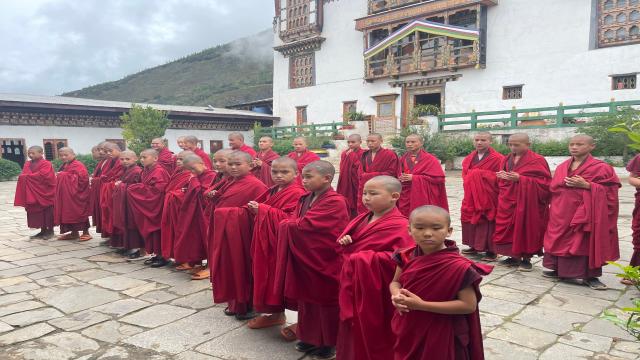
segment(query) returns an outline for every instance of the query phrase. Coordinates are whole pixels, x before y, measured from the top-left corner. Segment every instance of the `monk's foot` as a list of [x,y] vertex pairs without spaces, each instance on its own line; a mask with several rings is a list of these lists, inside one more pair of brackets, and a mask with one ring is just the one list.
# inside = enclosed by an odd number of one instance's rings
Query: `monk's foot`
[[202,280],[207,279],[211,276],[210,275],[209,269],[205,268],[193,274],[191,277],[192,280]]
[[266,315],[262,315],[253,319],[248,322],[248,327],[251,329],[261,329],[276,326],[284,325],[286,322],[286,318],[283,313],[278,313],[276,314]]
[[229,307],[226,307],[223,311],[223,313],[227,316],[236,316],[237,314],[229,309]]
[[83,242],[88,241],[92,239],[92,236],[89,234],[84,234],[79,237],[79,241]]
[[311,359],[316,360],[328,360],[335,359],[336,357],[336,351],[334,347],[328,347],[324,346],[319,348],[311,353]]
[[183,263],[179,265],[174,268],[178,271],[185,271],[193,269],[193,267],[188,263]]
[[40,232],[36,234],[29,237],[31,239],[42,239],[43,235],[43,233],[41,230]]
[[47,230],[43,232],[42,233],[42,239],[47,240],[48,240],[54,237],[54,233],[53,229],[49,229],[51,230]]
[[591,289],[596,290],[606,290],[607,288],[608,287],[597,278],[588,278],[590,279],[583,280],[583,283],[591,288]]
[[124,248],[118,248],[115,250],[115,254],[116,253],[120,255],[124,255],[126,254],[128,250]]
[[156,255],[157,256],[150,257],[146,259],[143,263],[145,265],[150,265],[157,261],[158,256]]
[[280,332],[282,337],[286,340],[284,341],[291,342],[297,340],[297,323],[296,323],[283,328],[282,328]]
[[237,320],[242,321],[254,319],[257,315],[253,310],[250,311],[243,314],[236,314],[235,317]]
[[61,235],[56,239],[64,241],[71,240],[77,240],[79,239],[79,235],[76,233],[70,233],[62,235]]
[[156,261],[153,262],[150,266],[150,267],[154,268],[158,268],[163,267],[169,264],[169,262],[165,259],[162,257],[158,257],[160,256],[156,257]]
[[497,259],[497,254],[490,252],[486,252],[484,256],[481,259],[481,261],[488,262],[495,262]]
[[554,270],[546,270],[542,272],[542,276],[548,278],[558,278],[558,272]]
[[510,267],[516,267],[519,265],[520,261],[518,259],[511,257],[506,258],[508,259],[501,260],[497,263],[500,265]]
[[302,342],[303,341],[299,341],[295,346],[296,351],[302,352],[306,352],[305,353],[313,351],[318,349],[320,348],[315,345],[311,344]]
[[531,262],[529,259],[525,259],[521,261],[518,266],[518,271],[527,272],[531,272],[533,267]]
[[474,255],[478,253],[476,249],[472,248],[466,248],[468,249],[463,249],[461,252],[466,255]]

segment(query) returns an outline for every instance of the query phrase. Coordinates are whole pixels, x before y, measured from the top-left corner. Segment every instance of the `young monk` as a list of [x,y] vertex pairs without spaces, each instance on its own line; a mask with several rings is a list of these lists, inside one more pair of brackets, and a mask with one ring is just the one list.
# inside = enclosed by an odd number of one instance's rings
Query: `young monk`
[[210,158],[208,154],[203,150],[198,147],[198,141],[197,137],[193,136],[185,136],[183,139],[183,144],[184,142],[185,149],[193,152],[202,158],[203,162],[208,169],[212,169],[212,163]]
[[237,132],[233,132],[228,135],[229,147],[233,150],[242,151],[248,153],[252,158],[256,158],[256,154],[255,150],[251,147],[245,144],[244,139],[244,134]]
[[185,136],[180,136],[178,137],[177,137],[176,141],[179,148],[184,151],[189,151],[189,150],[186,146],[184,142],[184,140]]
[[397,263],[396,273],[390,285],[391,299],[396,309],[392,321],[392,329],[396,337],[393,359],[399,360],[456,359],[483,359],[483,344],[478,305],[481,299],[479,285],[482,275],[488,275],[492,270],[492,265],[476,264],[460,255],[454,241],[446,240],[452,233],[450,217],[446,210],[435,206],[423,206],[414,210],[410,217],[409,231],[416,243],[415,247],[394,253],[394,259]]
[[[175,169],[171,175],[169,181],[165,190],[165,194],[161,224],[161,243],[162,255],[164,259],[175,258],[174,253],[176,241],[180,227],[180,221],[184,219],[180,211],[184,199],[187,186],[193,174],[189,170],[185,169],[183,162],[184,158],[190,155],[196,156],[192,151],[181,151],[176,157],[176,165]],[[188,265],[180,264],[175,268],[178,270],[190,270]]]
[[[90,179],[90,205],[92,222],[96,229],[96,233],[102,233],[102,222],[100,198],[101,184],[101,177],[104,171],[107,171],[109,167],[109,160],[105,150],[102,145],[106,142],[101,142],[96,146],[97,152],[97,160],[98,160]],[[92,156],[96,157],[92,149]]]
[[356,134],[353,134],[348,137],[348,149],[341,153],[340,170],[336,191],[345,197],[350,214],[353,219],[357,214],[358,188],[358,170],[361,158],[364,151],[361,147],[362,140],[360,135]]
[[291,216],[300,198],[307,191],[294,180],[297,176],[297,163],[286,156],[273,161],[270,167],[274,185],[253,201],[250,201],[247,205],[251,213],[255,215],[251,247],[251,255],[253,263],[253,305],[256,311],[264,315],[249,321],[248,326],[253,329],[257,329],[286,324],[286,319],[284,313],[285,308],[282,294],[274,294],[275,276],[277,261],[277,242],[279,223]]
[[530,141],[528,135],[523,133],[518,133],[510,136],[508,142],[511,152],[502,162],[496,175],[498,179],[499,189],[498,206],[495,220],[496,224],[493,240],[497,253],[510,257],[500,261],[501,265],[516,267],[521,271],[532,271],[532,265],[530,261],[532,255],[542,255],[544,232],[548,221],[549,185],[551,178],[550,169],[544,157],[530,150]]
[[113,209],[113,190],[115,187],[115,183],[123,174],[124,170],[119,158],[120,154],[120,148],[116,143],[106,142],[102,145],[105,152],[108,166],[107,170],[103,171],[100,177],[100,210],[102,229],[101,237],[106,238],[110,238],[113,232],[113,219],[112,215]]
[[422,138],[416,134],[411,134],[406,137],[405,144],[407,151],[400,160],[400,165],[401,173],[398,177],[403,186],[401,196],[398,202],[398,206],[403,215],[408,216],[417,207],[425,205],[434,205],[448,210],[448,202],[445,185],[445,175],[439,160],[434,156],[423,149],[424,144]]
[[551,202],[548,227],[544,239],[544,267],[552,270],[543,272],[543,276],[578,280],[593,289],[604,290],[608,287],[597,278],[602,274],[602,267],[609,261],[619,260],[619,244],[617,222],[619,209],[618,194],[621,184],[612,167],[604,162],[591,157],[591,152],[597,147],[592,137],[585,135],[578,135],[571,138],[569,145],[571,158],[559,165],[550,184]]
[[279,156],[276,152],[272,150],[273,144],[273,139],[269,136],[264,136],[259,139],[259,151],[254,158],[252,170],[253,174],[267,186],[271,187],[274,185],[271,174],[271,165],[274,160],[279,158]]
[[365,183],[372,178],[381,175],[386,175],[396,177],[400,176],[400,170],[399,161],[396,153],[388,149],[382,148],[383,139],[381,135],[376,133],[368,134],[367,141],[368,150],[363,153],[359,163],[358,174],[357,210],[359,214],[364,213],[368,211],[362,202],[362,194]]
[[113,233],[110,240],[110,246],[121,248],[118,252],[132,259],[140,255],[137,249],[144,248],[144,241],[138,230],[128,205],[127,196],[127,189],[130,185],[140,183],[141,179],[142,169],[137,165],[138,158],[134,151],[126,150],[120,153],[120,161],[124,170],[122,175],[114,184],[114,188],[112,197],[113,203],[113,210],[112,214],[113,220]]
[[176,167],[176,159],[173,153],[167,148],[166,144],[166,140],[162,138],[156,138],[151,141],[151,148],[158,152],[158,164],[164,168],[169,174],[173,174]]
[[213,222],[209,228],[208,257],[210,262],[211,280],[215,285],[213,289],[214,302],[219,303],[227,302],[228,306],[225,310],[226,315],[233,315],[239,320],[247,320],[255,317],[252,305],[252,284],[251,243],[253,219],[247,213],[247,209],[242,207],[262,194],[268,188],[251,173],[252,158],[247,152],[235,151],[228,156],[228,171],[232,178],[226,185],[215,191],[216,204],[213,216]]
[[411,246],[413,242],[408,232],[400,230],[408,228],[408,220],[400,211],[396,205],[401,193],[402,185],[398,179],[388,176],[378,176],[368,180],[364,187],[363,201],[369,212],[361,214],[350,223],[338,238],[344,262],[340,278],[340,327],[337,345],[337,356],[341,359],[392,359],[394,339],[390,329],[393,307],[388,300],[390,296],[387,285],[393,280],[394,264],[390,256],[393,251]]
[[483,261],[493,261],[497,258],[492,239],[495,229],[495,218],[498,201],[498,181],[496,174],[500,169],[500,165],[505,157],[491,147],[492,135],[486,132],[482,132],[474,135],[474,142],[475,150],[462,161],[462,172],[464,195],[461,206],[462,244],[470,246],[461,253],[471,255],[484,252]]
[[339,254],[336,240],[349,221],[349,215],[344,197],[333,190],[331,184],[336,170],[328,161],[317,161],[309,164],[303,169],[302,178],[303,185],[309,192],[301,198],[294,212],[294,217],[281,223],[279,231],[278,268],[276,274],[277,281],[276,292],[283,288],[285,298],[297,302],[298,318],[297,335],[300,340],[296,345],[296,351],[311,353],[317,359],[330,359],[334,358],[339,324],[339,308],[338,303],[339,279],[342,260]]
[[[630,266],[640,266],[640,155],[636,155],[628,164],[626,168],[630,175],[628,181],[630,185],[636,188],[635,199],[635,206],[633,211],[632,230],[632,240],[634,251],[630,261]],[[633,285],[632,281],[623,278],[622,282],[627,285]]]
[[[77,160],[75,153],[70,147],[64,147],[58,150],[59,156],[63,163],[58,172],[56,180],[56,193],[54,203],[54,224],[60,224],[60,235],[57,240],[73,240],[88,241],[92,238],[88,231],[90,226],[88,217],[91,212],[89,200],[90,194],[88,172],[84,164]],[[80,231],[84,232],[80,237],[79,233]]]
[[295,137],[293,143],[294,151],[289,153],[288,157],[296,161],[298,165],[298,174],[297,183],[302,184],[300,176],[304,167],[308,164],[312,162],[320,160],[318,155],[308,150],[308,145],[306,139],[303,137]]
[[29,228],[40,228],[40,233],[29,237],[32,239],[43,239],[47,240],[53,237],[54,233],[54,201],[56,193],[56,177],[51,163],[44,159],[44,152],[42,147],[38,146],[33,146],[28,149],[27,154],[30,160],[25,163],[22,172],[18,178],[14,200],[14,206],[20,206],[25,208],[27,215],[27,224]]
[[145,264],[155,268],[166,266],[168,262],[162,257],[161,244],[161,229],[162,209],[164,201],[165,190],[169,180],[169,174],[160,166],[157,163],[158,156],[156,151],[152,149],[148,149],[141,152],[140,157],[140,162],[144,168],[141,178],[141,183],[130,185],[127,190],[128,199],[132,214],[138,229],[144,240],[146,253],[151,254],[156,254],[153,258],[145,260]]

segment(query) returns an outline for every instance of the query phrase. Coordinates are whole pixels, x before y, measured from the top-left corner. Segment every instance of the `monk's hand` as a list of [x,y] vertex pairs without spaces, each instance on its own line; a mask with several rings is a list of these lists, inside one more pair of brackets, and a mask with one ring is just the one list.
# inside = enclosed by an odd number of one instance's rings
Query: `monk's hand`
[[254,213],[257,213],[258,211],[259,205],[260,204],[255,201],[250,201],[247,205],[250,210]]
[[257,167],[261,167],[262,163],[263,162],[259,159],[254,159],[254,166]]
[[114,185],[117,186],[119,186],[121,183],[121,181],[117,180],[119,181],[116,181]]
[[420,297],[416,295],[405,289],[401,289],[400,291],[400,295],[403,296],[402,303],[404,305],[410,310],[420,310],[421,306],[424,302]]
[[514,172],[506,172],[504,173],[504,177],[503,179],[508,181],[517,182],[519,181],[520,176],[518,173]]
[[404,312],[405,313],[410,311],[408,307],[404,304],[405,298],[405,296],[399,293],[400,294],[394,295],[391,296],[392,303],[399,313],[401,316]]
[[345,235],[345,236],[338,240],[338,243],[343,246],[345,246],[351,244],[353,241],[350,235]]
[[217,192],[217,190],[213,190],[209,192],[205,195],[210,198],[211,198],[215,196]]
[[400,181],[405,182],[413,181],[412,180],[412,174],[402,174],[400,177]]
[[500,172],[496,172],[496,177],[503,180],[507,180],[507,172],[503,171],[498,171]]
[[577,176],[569,177],[565,178],[565,182],[566,186],[571,187],[587,189],[590,189],[590,183],[583,178],[579,176],[575,175]]

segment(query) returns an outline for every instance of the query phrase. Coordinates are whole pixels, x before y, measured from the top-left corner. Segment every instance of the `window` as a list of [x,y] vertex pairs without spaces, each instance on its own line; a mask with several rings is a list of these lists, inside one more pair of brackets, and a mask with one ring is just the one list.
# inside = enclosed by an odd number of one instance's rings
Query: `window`
[[347,101],[343,102],[343,120],[346,121],[348,120],[348,114],[357,112],[357,101]]
[[43,139],[43,145],[45,154],[45,159],[50,161],[58,158],[58,149],[68,146],[68,139]]
[[210,153],[212,153],[212,154],[219,150],[223,148],[223,141],[219,140],[210,140]]
[[640,42],[640,0],[598,0],[598,46],[601,47],[630,44]]
[[124,139],[105,139],[105,141],[117,144],[120,149],[120,151],[122,151],[126,150],[126,143]]
[[198,147],[200,149],[204,149],[203,140],[198,140],[197,148]]
[[306,28],[310,25],[315,25],[317,22],[318,11],[317,10],[317,0],[283,0],[282,2],[284,6],[281,8],[280,15],[280,31],[293,31]]
[[307,54],[303,54],[292,56],[290,58],[290,88],[300,88],[315,85],[315,64],[314,53],[309,53]]
[[378,104],[378,108],[377,115],[380,117],[392,117],[394,114],[393,107],[394,109],[394,104],[391,102],[382,102]]
[[296,124],[299,125],[303,125],[307,124],[307,106],[299,106],[297,107],[296,108]]
[[617,90],[636,89],[637,79],[637,74],[631,74],[629,75],[616,75],[612,76],[612,90]]
[[514,86],[507,86],[503,87],[503,98],[504,100],[515,99],[521,99],[522,97],[522,93],[523,85],[518,85]]

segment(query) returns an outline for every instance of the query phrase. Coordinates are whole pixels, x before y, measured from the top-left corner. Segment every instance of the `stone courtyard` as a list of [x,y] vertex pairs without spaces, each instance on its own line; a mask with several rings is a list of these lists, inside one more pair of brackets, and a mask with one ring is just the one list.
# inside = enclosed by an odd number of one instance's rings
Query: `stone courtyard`
[[[0,186],[0,359],[40,359],[47,360],[70,359],[170,359],[193,360],[218,359],[300,359],[305,356],[293,350],[293,344],[281,341],[277,329],[258,331],[248,329],[244,324],[224,315],[222,306],[213,306],[209,281],[192,281],[184,274],[168,268],[151,269],[139,263],[128,263],[108,248],[99,245],[99,236],[86,243],[58,241],[29,240],[24,209],[12,207],[15,182],[2,182]],[[629,306],[631,298],[640,296],[635,290],[621,285],[615,275],[616,269],[608,265],[601,280],[610,288],[606,291],[596,291],[580,286],[542,278],[539,258],[532,273],[524,273],[498,266],[482,283],[483,298],[480,304],[486,358],[518,360],[533,359],[640,359],[640,343],[621,329],[601,318],[603,310]],[[622,262],[628,262],[632,252],[630,223],[633,204],[633,189],[625,184],[620,195],[621,203],[619,224]],[[459,210],[462,194],[460,173],[448,174],[447,183],[455,231],[453,239],[460,240]],[[295,320],[295,314],[289,314],[289,320]]]

